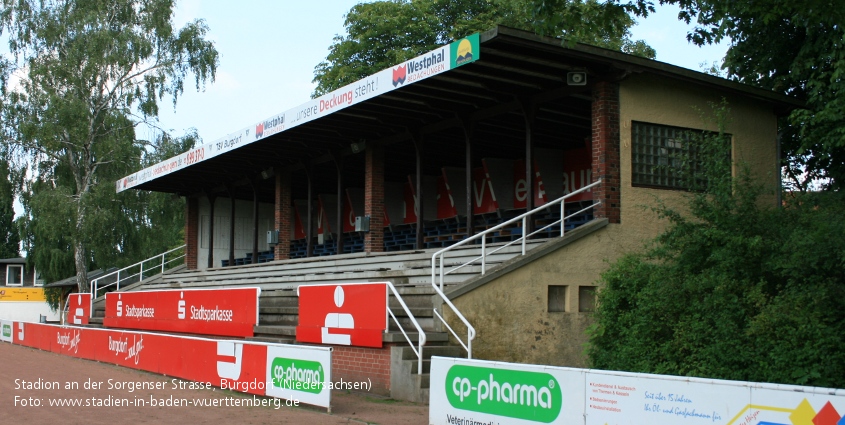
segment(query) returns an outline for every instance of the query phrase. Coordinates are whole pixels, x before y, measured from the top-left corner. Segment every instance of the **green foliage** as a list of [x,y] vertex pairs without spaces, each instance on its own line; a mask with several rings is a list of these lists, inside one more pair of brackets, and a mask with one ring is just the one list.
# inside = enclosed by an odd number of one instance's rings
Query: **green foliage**
[[626,255],[604,272],[588,352],[592,368],[831,387],[845,387],[845,336],[845,217],[841,215],[845,202],[837,193],[802,195],[789,199],[785,208],[765,207],[774,198],[755,182],[741,163],[736,176],[731,178],[729,160],[722,154],[724,145],[717,136],[700,140],[704,150],[704,187],[688,196],[688,215],[661,204],[654,211],[669,221],[669,227],[645,252]]
[[0,60],[0,84],[11,80],[4,77],[16,75],[17,84],[2,84],[2,134],[5,144],[12,147],[19,168],[28,167],[30,177],[22,199],[27,213],[20,225],[25,231],[24,245],[35,264],[49,281],[66,277],[71,269],[76,273],[80,290],[87,290],[86,270],[99,264],[118,265],[123,261],[138,261],[130,256],[142,252],[141,243],[152,241],[164,244],[168,237],[141,236],[159,211],[148,214],[150,206],[164,207],[165,202],[150,194],[128,193],[115,196],[113,182],[138,169],[146,154],[156,148],[135,138],[135,125],[157,115],[159,102],[169,95],[175,103],[189,74],[193,74],[197,88],[213,77],[219,59],[213,43],[204,39],[207,29],[203,21],[195,21],[178,30],[172,26],[173,0],[0,0],[0,29],[9,41],[10,57]]
[[11,179],[13,178],[7,161],[0,155],[0,258],[17,258],[19,255],[20,238],[18,230],[14,224],[14,209],[13,205],[15,190],[15,186]]
[[532,2],[527,0],[385,0],[355,5],[348,13],[345,20],[346,36],[336,36],[325,61],[316,65],[314,82],[318,84],[312,96],[316,97],[434,49],[438,46],[474,33],[487,30],[499,24],[564,38],[571,42],[582,42],[651,58],[655,56],[655,51],[642,41],[630,40],[629,28],[635,23],[622,7],[606,8],[596,0],[567,2],[554,9],[556,16],[566,16],[570,19],[540,21]]

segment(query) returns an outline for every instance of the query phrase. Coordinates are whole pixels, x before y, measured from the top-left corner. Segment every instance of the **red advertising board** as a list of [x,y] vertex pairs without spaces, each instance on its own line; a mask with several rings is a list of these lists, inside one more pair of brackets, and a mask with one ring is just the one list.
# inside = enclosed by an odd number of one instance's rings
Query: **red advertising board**
[[[564,152],[563,161],[563,194],[565,195],[584,187],[592,183],[592,162],[590,148],[580,148],[582,149],[569,150]],[[592,192],[588,190],[577,195],[569,199],[568,202],[589,200],[593,199]]]
[[68,302],[68,308],[66,320],[66,323],[79,325],[82,324],[88,324],[91,313],[91,293],[73,293],[69,295]]
[[293,240],[306,239],[306,234],[298,209],[294,208],[295,221],[294,230],[294,235]]
[[56,326],[34,323],[17,322],[25,330],[16,337],[14,343],[70,356],[133,368],[197,382],[208,383],[213,386],[265,396],[267,369],[267,345],[237,341],[228,341],[126,331]]
[[[527,187],[526,178],[525,159],[514,161],[514,208],[518,209],[527,207]],[[534,197],[534,207],[538,207],[548,203],[547,195],[544,187],[539,167],[537,165],[536,161],[533,161],[534,185],[533,191]]]
[[318,209],[317,214],[317,234],[329,235],[331,233],[331,229],[327,215],[326,215],[321,196],[318,196],[318,201],[317,205]]
[[236,336],[244,337],[253,336],[254,327],[258,322],[258,300],[261,288],[237,288],[228,289],[167,290],[134,292],[114,292],[106,294],[106,313],[103,326],[114,328],[153,330],[207,335]]
[[306,285],[298,286],[299,306],[299,324],[296,328],[296,341],[320,344],[330,344],[372,347],[382,347],[383,335],[387,328],[387,285],[383,283],[352,283],[348,284]]
[[444,172],[437,178],[437,219],[444,219],[456,217],[458,214],[448,181]]
[[499,205],[496,199],[490,175],[485,164],[483,162],[483,168],[475,168],[473,171],[473,214],[482,214],[495,212],[499,209]]

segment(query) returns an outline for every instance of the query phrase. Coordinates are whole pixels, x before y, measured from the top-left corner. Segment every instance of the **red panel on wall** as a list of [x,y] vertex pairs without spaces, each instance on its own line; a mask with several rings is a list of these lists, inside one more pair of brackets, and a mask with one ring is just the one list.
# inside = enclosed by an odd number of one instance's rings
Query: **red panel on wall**
[[343,205],[343,215],[344,219],[343,226],[343,232],[347,233],[355,231],[355,214],[349,194],[348,189],[345,194]]
[[446,177],[445,172],[441,172],[441,175],[437,179],[437,219],[444,219],[456,217],[458,214],[448,181]]
[[106,327],[165,331],[209,335],[252,337],[257,320],[259,288],[238,288],[235,289],[177,290],[109,293],[106,296],[106,315],[103,322]]
[[306,237],[306,233],[299,213],[297,208],[294,208],[295,221],[294,230],[294,240],[305,239]]
[[[563,193],[565,195],[584,187],[592,183],[592,163],[591,152],[589,148],[578,149],[565,151],[563,157]],[[589,200],[593,200],[592,191],[585,191],[567,200],[568,202]]]
[[331,344],[373,347],[382,347],[382,335],[387,328],[387,286],[383,283],[368,283],[366,284],[349,284],[303,285],[298,288],[299,298],[299,324],[296,329],[296,341],[322,344]]
[[79,325],[82,324],[88,324],[91,313],[91,293],[74,293],[69,294],[68,303],[68,310],[66,319],[66,323]]
[[486,166],[483,162],[483,167],[473,169],[473,214],[481,214],[495,212],[499,209],[499,205],[496,199],[491,178]]
[[410,175],[404,187],[404,211],[403,224],[409,224],[416,223],[417,219],[417,208],[416,196]]

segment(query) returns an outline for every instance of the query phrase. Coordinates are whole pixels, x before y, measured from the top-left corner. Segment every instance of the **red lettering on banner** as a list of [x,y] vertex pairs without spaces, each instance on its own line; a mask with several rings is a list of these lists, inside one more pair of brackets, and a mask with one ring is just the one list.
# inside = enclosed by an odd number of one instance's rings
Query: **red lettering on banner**
[[355,231],[355,214],[352,205],[348,190],[345,193],[343,208],[343,215],[344,219],[343,226],[343,232],[346,233]]
[[448,181],[444,172],[437,178],[437,219],[443,219],[456,217],[458,214]]
[[[581,148],[579,149],[569,150],[564,152],[563,161],[563,191],[564,195],[571,193],[592,183],[591,168],[591,151],[587,148]],[[588,190],[572,197],[567,202],[593,200],[592,192]]]
[[25,332],[25,337],[15,339],[16,344],[31,347],[84,359],[93,360],[161,374],[223,388],[259,395],[265,395],[267,382],[267,346],[237,341],[223,341],[168,335],[98,329],[66,327],[42,324],[17,322]]
[[475,168],[473,171],[473,214],[481,214],[495,212],[500,208],[493,189],[493,185],[485,163],[482,168]]
[[299,324],[296,328],[296,341],[322,344],[330,344],[372,347],[382,347],[382,335],[387,328],[387,287],[385,283],[368,283],[366,284],[347,284],[305,285],[298,287],[299,303]]
[[258,298],[260,294],[260,288],[238,288],[232,289],[189,290],[173,290],[111,293],[106,294],[106,315],[104,319],[104,326],[118,328],[165,331],[209,335],[253,337],[254,327],[258,322]]
[[404,189],[404,198],[403,209],[404,213],[403,218],[403,224],[409,224],[416,223],[418,211],[417,200],[413,185],[410,176],[408,176],[408,180],[405,184]]
[[68,302],[68,310],[66,319],[66,323],[71,324],[88,324],[91,313],[91,293],[73,293],[69,295]]
[[[525,165],[525,159],[514,161],[514,208],[526,208],[527,204],[526,200],[527,194],[526,172]],[[547,195],[544,188],[540,171],[535,159],[533,162],[534,182],[534,207],[538,207],[548,203]]]

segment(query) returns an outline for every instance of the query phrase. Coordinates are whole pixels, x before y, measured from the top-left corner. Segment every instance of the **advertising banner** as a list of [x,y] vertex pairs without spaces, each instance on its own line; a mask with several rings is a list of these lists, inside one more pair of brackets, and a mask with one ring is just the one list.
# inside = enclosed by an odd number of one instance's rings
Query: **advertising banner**
[[114,292],[106,294],[106,311],[103,326],[115,328],[165,331],[209,335],[249,337],[254,335],[254,327],[258,322],[258,301],[260,294],[260,288],[238,288],[230,289],[161,290],[157,291],[122,292]]
[[492,182],[488,171],[486,165],[483,167],[473,169],[473,214],[482,214],[495,212],[500,208],[494,192]]
[[258,395],[289,399],[324,407],[330,407],[331,371],[331,349],[327,348],[226,340],[217,340],[183,336],[76,327],[66,327],[34,323],[17,322],[21,330],[13,343],[75,357],[103,362],[165,375],[220,388]]
[[437,219],[444,219],[456,217],[458,214],[448,181],[446,177],[445,171],[442,171],[440,176],[437,179]]
[[[525,159],[514,161],[513,173],[514,183],[514,208],[519,209],[524,209],[527,205],[527,189],[526,176]],[[533,191],[534,199],[534,207],[538,207],[544,205],[548,202],[547,196],[539,168],[536,161],[533,161],[534,185]]]
[[329,407],[331,398],[331,352],[328,348],[301,346],[297,347],[287,346],[267,346],[266,380],[267,384],[266,395],[280,398],[295,399],[308,404]]
[[[563,194],[565,195],[582,188],[592,183],[592,162],[591,153],[589,148],[581,148],[579,149],[569,150],[564,152],[563,161]],[[588,190],[572,197],[566,201],[569,202],[592,200],[592,192]]]
[[404,210],[403,221],[404,224],[411,224],[416,223],[417,219],[418,206],[414,186],[412,183],[410,175],[404,186],[403,195],[404,202],[403,203],[403,212]]
[[387,329],[387,285],[383,283],[349,283],[345,284],[305,285],[297,287],[299,303],[299,324],[296,328],[296,340],[301,342],[372,347],[382,347],[384,333]]
[[709,424],[732,425],[841,424],[845,410],[845,390],[645,374],[605,371],[433,357],[431,368],[430,424],[484,423],[533,424],[540,423],[602,425],[641,424]]
[[344,194],[343,211],[344,222],[343,223],[343,233],[347,233],[355,231],[355,214],[348,190],[346,190]]
[[79,325],[82,324],[88,324],[91,313],[91,299],[92,295],[89,293],[74,293],[69,294],[68,303],[68,310],[67,312],[66,323]]
[[275,134],[314,120],[377,96],[473,62],[480,58],[479,33],[470,36],[369,76],[289,110],[272,116],[210,143],[200,146],[125,177],[115,182],[116,191],[121,192],[143,183],[185,168],[193,164],[204,161]]
[[0,320],[0,341],[13,342],[13,334],[14,322],[5,320]]
[[25,288],[15,288],[5,287],[0,289],[0,302],[12,301],[13,302],[27,301],[36,302],[45,302],[46,300],[43,288],[31,288],[33,287]]

